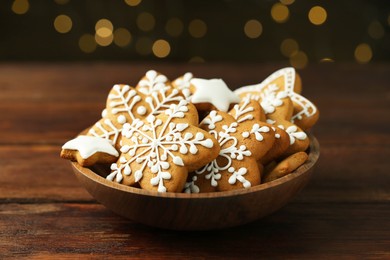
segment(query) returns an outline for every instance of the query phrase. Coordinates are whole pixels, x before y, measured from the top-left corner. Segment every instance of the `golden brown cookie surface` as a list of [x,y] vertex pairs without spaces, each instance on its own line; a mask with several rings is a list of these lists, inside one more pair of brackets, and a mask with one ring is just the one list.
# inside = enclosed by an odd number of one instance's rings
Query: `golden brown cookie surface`
[[142,121],[138,119],[134,120],[131,124],[125,124],[122,139],[123,145],[121,149],[122,153],[117,162],[111,166],[112,171],[106,179],[133,186],[138,182],[142,189],[155,190],[161,192],[181,192],[187,179],[188,171],[193,170],[213,160],[218,155],[219,149],[219,145],[212,135],[196,126],[198,123],[198,118],[196,108],[191,104],[184,100],[176,104],[172,104],[164,113],[157,116],[150,115],[147,119]]
[[238,123],[234,117],[226,113],[219,111],[213,111],[201,122],[200,127],[212,134],[219,143],[221,148],[218,157],[206,165],[195,171],[192,176],[185,192],[200,192],[223,191],[250,187],[259,184],[261,176],[256,161],[260,158],[272,147],[274,140],[274,133],[270,126],[266,123],[254,120],[243,121]]

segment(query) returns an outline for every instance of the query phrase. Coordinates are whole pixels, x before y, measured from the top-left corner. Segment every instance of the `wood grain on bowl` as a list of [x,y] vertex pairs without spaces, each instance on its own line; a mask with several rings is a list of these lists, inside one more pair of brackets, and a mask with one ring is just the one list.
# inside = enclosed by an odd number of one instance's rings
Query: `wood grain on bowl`
[[297,194],[307,183],[313,171],[313,167],[319,156],[319,145],[314,136],[310,135],[311,144],[308,161],[292,173],[277,180],[249,188],[231,191],[195,194],[175,193],[160,193],[127,186],[106,180],[101,168],[84,168],[76,163],[72,163],[73,169],[77,177],[90,194],[98,201],[116,213],[137,222],[156,227],[177,230],[201,230],[218,229],[241,225],[253,221],[269,214],[283,206]]

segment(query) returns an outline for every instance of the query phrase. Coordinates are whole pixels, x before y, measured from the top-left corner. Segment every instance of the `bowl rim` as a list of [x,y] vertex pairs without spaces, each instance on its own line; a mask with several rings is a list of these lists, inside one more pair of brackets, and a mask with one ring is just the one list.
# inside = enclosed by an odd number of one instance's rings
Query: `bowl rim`
[[128,193],[138,194],[138,195],[162,198],[189,199],[196,199],[215,198],[228,197],[242,195],[267,189],[277,186],[290,181],[306,173],[314,166],[318,159],[320,154],[320,149],[318,141],[312,134],[308,134],[310,141],[310,148],[308,160],[306,162],[293,172],[275,180],[245,189],[240,189],[228,191],[215,192],[199,193],[194,194],[186,193],[181,193],[167,192],[163,193],[155,191],[151,191],[125,185],[112,181],[107,180],[89,168],[83,167],[76,162],[70,162],[74,170],[93,181],[105,186],[111,188]]

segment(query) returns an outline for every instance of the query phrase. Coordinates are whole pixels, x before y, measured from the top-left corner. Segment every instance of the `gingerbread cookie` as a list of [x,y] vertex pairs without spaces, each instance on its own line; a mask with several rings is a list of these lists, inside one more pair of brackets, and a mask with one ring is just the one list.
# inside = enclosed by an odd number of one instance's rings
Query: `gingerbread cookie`
[[[136,119],[144,119],[149,115],[157,115],[165,112],[170,105],[179,103],[184,98],[180,92],[169,85],[165,85],[167,81],[166,77],[154,71],[148,71],[145,76],[138,84],[139,91],[127,85],[119,84],[114,85],[108,96],[106,108],[102,113],[102,118],[89,129],[87,135],[109,140],[119,152],[120,146],[121,134],[124,124],[133,122]],[[72,150],[66,151],[66,148],[62,153],[64,158],[78,161],[81,166],[86,166],[85,161],[80,159],[80,156],[76,157],[78,150]],[[96,154],[93,159],[88,160],[88,164],[93,161],[96,163],[112,163],[117,161],[100,152],[98,157]],[[151,93],[147,95],[140,92]],[[109,162],[106,158],[110,158]]]
[[172,81],[172,86],[182,92],[183,95],[187,101],[191,101],[192,95],[195,91],[195,87],[191,84],[191,81],[194,77],[192,73],[188,72],[183,75]]
[[117,150],[113,146],[111,142],[107,139],[97,137],[81,135],[76,138],[69,141],[62,146],[62,150],[60,154],[61,158],[68,159],[73,161],[77,161],[80,165],[85,166],[90,166],[94,164],[98,161],[102,163],[112,163],[116,161],[119,154]]
[[308,158],[308,155],[304,152],[298,152],[286,158],[272,167],[267,168],[265,172],[263,182],[269,182],[282,177],[292,172],[305,163]]
[[[293,67],[287,67],[289,68],[284,68],[277,71],[272,74],[262,82],[260,84],[242,87],[234,92],[242,97],[248,95],[257,100],[261,100],[265,112],[272,112],[273,107],[278,106],[278,100],[284,97],[280,95],[288,95],[293,103],[293,114],[290,119],[290,121],[300,127],[301,129],[306,130],[310,128],[315,124],[319,117],[319,112],[315,105],[303,96],[299,94],[302,90],[300,78]],[[278,94],[274,96],[269,95],[266,91],[271,91]],[[266,95],[272,99],[265,99],[262,94],[268,94]]]
[[[264,111],[258,102],[254,100],[250,99],[250,97],[245,97],[239,104],[235,105],[233,109],[229,113],[236,119],[238,123],[249,120],[259,120],[265,123],[266,117]],[[289,137],[287,133],[281,129],[277,127],[272,127],[272,129],[275,133],[275,142],[271,148],[264,156],[260,158],[259,164],[266,164],[275,159],[279,157],[288,149],[289,145]]]
[[169,108],[162,114],[155,116],[151,115],[145,120],[136,119],[130,124],[125,124],[122,136],[122,143],[121,154],[117,162],[111,165],[112,172],[106,178],[126,185],[135,186],[138,182],[141,188],[161,192],[181,192],[184,187],[188,175],[188,171],[192,171],[210,162],[218,156],[219,149],[219,145],[212,135],[196,126],[198,123],[198,115],[195,106],[182,99],[178,104],[171,104]]
[[202,129],[206,130],[216,138],[220,145],[221,149],[217,158],[194,172],[190,178],[190,182],[186,184],[185,192],[202,192],[223,191],[249,187],[260,184],[261,180],[259,169],[257,166],[256,161],[264,155],[272,147],[274,140],[274,133],[270,126],[266,123],[255,120],[245,120],[238,123],[236,119],[227,113],[219,111],[211,111],[209,115],[204,119],[200,125]]
[[[275,78],[273,77],[268,78],[262,83],[258,85],[261,85],[258,90],[251,87],[245,87],[239,90],[241,98],[250,98],[259,101],[267,117],[267,123],[269,123],[284,130],[289,136],[289,147],[285,151],[286,142],[280,142],[281,145],[275,149],[275,155],[272,151],[264,160],[264,164],[280,156],[287,156],[300,151],[305,151],[309,145],[309,140],[305,132],[293,123],[291,119],[293,116],[294,110],[294,106],[289,94],[285,89],[284,84],[290,84],[291,78],[286,79],[280,76]],[[285,135],[279,131],[279,136]]]

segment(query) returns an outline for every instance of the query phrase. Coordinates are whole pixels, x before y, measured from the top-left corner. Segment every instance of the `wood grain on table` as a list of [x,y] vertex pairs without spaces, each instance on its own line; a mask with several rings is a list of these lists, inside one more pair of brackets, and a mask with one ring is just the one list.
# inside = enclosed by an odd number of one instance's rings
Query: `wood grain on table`
[[68,162],[59,158],[60,147],[65,142],[96,121],[105,105],[106,95],[114,83],[126,83],[134,86],[146,70],[153,68],[172,78],[190,70],[198,77],[210,78],[221,77],[233,88],[258,82],[283,65],[273,64],[188,64],[160,63],[156,64],[82,63],[2,63],[0,67],[0,258],[51,258],[106,257],[113,256],[121,258],[208,258],[212,257],[229,258],[315,258],[390,258],[390,64],[355,65],[351,64],[326,64],[314,65],[300,72],[303,82],[303,94],[317,104],[321,112],[320,121],[312,131],[321,144],[321,155],[311,182],[293,201],[276,213],[245,226],[225,230],[202,232],[179,232],[156,229],[141,225],[117,216],[95,201],[80,185],[73,174]]

